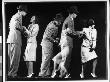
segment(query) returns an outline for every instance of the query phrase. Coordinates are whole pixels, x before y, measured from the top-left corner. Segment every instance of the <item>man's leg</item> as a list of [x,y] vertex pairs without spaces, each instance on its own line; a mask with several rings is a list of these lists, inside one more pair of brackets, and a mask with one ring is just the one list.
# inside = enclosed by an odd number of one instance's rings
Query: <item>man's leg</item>
[[17,73],[19,65],[20,58],[21,52],[21,46],[16,44],[11,44],[11,54],[9,54],[10,58],[10,69],[8,73],[8,76],[13,76],[11,77],[17,76]]
[[49,45],[47,44],[43,46],[42,47],[42,61],[41,66],[40,70],[41,68],[39,75],[40,76],[47,76],[51,75],[50,70],[50,61],[52,56],[53,50],[53,45]]
[[8,73],[10,70],[10,64],[11,60],[10,62],[11,50],[11,44],[8,44],[8,63],[7,61],[8,65]]

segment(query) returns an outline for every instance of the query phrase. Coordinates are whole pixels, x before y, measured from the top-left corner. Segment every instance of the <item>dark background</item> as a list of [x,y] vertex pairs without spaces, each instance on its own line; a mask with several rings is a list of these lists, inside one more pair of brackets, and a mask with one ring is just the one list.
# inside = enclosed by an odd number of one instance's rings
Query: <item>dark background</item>
[[[37,38],[38,44],[36,56],[37,55],[36,63],[35,61],[34,66],[34,72],[36,73],[36,77],[38,75],[40,68],[41,61],[42,51],[40,44],[42,39],[43,33],[48,23],[54,18],[57,13],[61,12],[65,18],[68,16],[67,9],[68,8],[71,6],[76,5],[78,8],[79,14],[75,20],[75,30],[82,30],[82,29],[85,25],[86,21],[90,18],[92,18],[94,19],[96,24],[95,28],[96,28],[98,33],[97,38],[97,43],[96,52],[98,56],[98,62],[96,70],[96,73],[98,77],[98,79],[107,79],[107,70],[106,65],[107,67],[106,58],[106,44],[105,46],[106,40],[106,28],[107,28],[106,24],[107,18],[106,20],[107,13],[106,2],[92,2],[88,1],[90,2],[46,2],[22,3],[7,3],[5,4],[6,26],[6,40],[9,32],[9,27],[8,29],[9,22],[11,18],[17,11],[16,7],[20,4],[26,4],[28,7],[28,14],[23,19],[23,24],[24,26],[28,26],[30,22],[29,22],[32,15],[36,14],[39,20],[39,24],[40,28]],[[81,71],[81,64],[80,49],[82,41],[82,38],[78,38],[78,36],[74,36],[73,41],[73,46],[72,59],[70,69],[72,80],[79,80],[79,75]],[[22,47],[22,51],[20,63],[18,74],[19,76],[23,77],[27,75],[27,70],[26,65],[23,58],[24,53],[26,46],[26,39],[23,35],[22,37],[23,43]],[[59,47],[55,46],[55,50],[54,54],[56,55],[59,51]]]

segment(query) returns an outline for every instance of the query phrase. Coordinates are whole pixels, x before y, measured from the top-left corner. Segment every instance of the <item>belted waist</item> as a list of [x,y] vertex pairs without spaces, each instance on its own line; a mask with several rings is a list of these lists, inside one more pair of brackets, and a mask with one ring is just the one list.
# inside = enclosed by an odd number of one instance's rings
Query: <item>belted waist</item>
[[20,29],[16,28],[16,30],[20,31]]
[[90,47],[88,46],[82,45],[82,47]]

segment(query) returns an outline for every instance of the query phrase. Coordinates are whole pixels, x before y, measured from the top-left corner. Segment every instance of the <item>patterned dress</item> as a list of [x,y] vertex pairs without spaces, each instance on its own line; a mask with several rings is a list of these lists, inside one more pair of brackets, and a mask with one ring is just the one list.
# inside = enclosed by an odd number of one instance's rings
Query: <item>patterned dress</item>
[[84,37],[83,42],[81,48],[81,53],[82,63],[85,63],[95,58],[97,58],[97,56],[95,50],[90,51],[91,48],[95,48],[96,47],[96,43],[97,33],[96,29],[87,28],[83,28],[83,32],[85,36],[85,39]]

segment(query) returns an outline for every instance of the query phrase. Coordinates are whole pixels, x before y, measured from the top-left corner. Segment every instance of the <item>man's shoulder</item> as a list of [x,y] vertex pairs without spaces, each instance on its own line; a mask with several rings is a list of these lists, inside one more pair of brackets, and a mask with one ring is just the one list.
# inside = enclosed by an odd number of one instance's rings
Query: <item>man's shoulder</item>
[[64,20],[64,24],[68,23],[69,19],[68,17]]
[[74,19],[73,20],[69,17],[67,17],[64,22],[67,23],[73,21]]
[[11,19],[14,20],[15,20],[21,17],[18,13],[17,13],[13,15]]
[[11,17],[16,17],[21,16],[17,13],[16,13]]
[[47,28],[53,28],[54,24],[54,21],[51,21],[47,26]]

